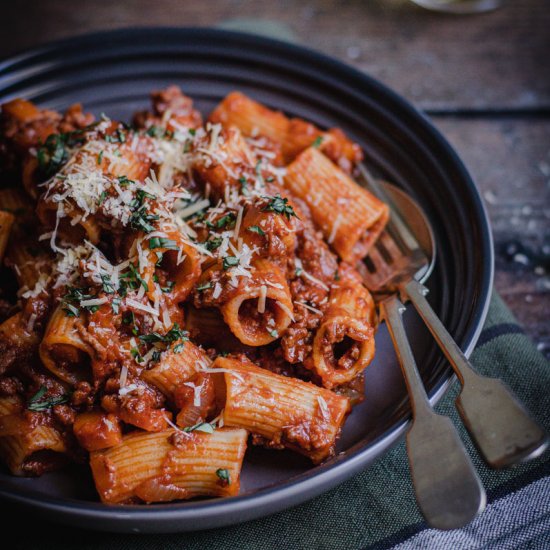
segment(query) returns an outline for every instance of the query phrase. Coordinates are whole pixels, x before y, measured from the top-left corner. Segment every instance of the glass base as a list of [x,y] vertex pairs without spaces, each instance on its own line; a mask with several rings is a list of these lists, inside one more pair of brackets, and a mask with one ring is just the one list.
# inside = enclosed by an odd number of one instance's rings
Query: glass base
[[414,3],[427,9],[444,12],[458,14],[467,14],[480,13],[494,10],[503,5],[503,0],[412,0]]

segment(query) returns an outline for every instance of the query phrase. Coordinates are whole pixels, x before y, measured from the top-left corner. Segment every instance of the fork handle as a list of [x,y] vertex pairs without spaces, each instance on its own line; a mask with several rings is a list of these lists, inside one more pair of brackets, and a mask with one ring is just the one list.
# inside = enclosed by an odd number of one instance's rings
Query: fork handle
[[413,419],[406,436],[407,450],[412,480],[419,507],[430,526],[440,529],[454,529],[465,526],[484,508],[486,499],[484,489],[462,442],[449,418],[435,413],[427,397],[401,318],[404,307],[395,294],[379,303],[381,315],[386,321],[406,383],[412,407]]
[[432,309],[425,297],[429,290],[414,279],[402,284],[401,292],[410,299],[442,350],[462,385],[462,389],[455,403],[464,423],[477,447],[487,463],[494,468],[501,468],[534,458],[542,453],[548,445],[548,438],[545,432],[531,417],[527,411],[510,389],[500,380],[480,375],[474,371],[472,366]]

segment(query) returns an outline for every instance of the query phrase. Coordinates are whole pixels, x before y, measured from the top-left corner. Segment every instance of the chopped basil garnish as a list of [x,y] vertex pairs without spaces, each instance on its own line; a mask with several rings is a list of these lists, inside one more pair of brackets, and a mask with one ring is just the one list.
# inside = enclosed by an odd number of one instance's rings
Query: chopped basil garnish
[[321,136],[319,136],[312,142],[311,146],[315,148],[317,148],[321,145],[323,141],[323,137]]
[[149,249],[163,248],[165,249],[178,250],[178,247],[176,241],[170,239],[159,237],[154,237],[149,240]]
[[228,256],[224,258],[223,259],[223,270],[227,270],[238,265],[240,260],[236,257],[232,256]]
[[135,361],[139,363],[143,362],[143,358],[140,353],[138,349],[139,348],[134,347],[132,348],[131,348],[130,352]]
[[107,191],[102,191],[99,198],[98,203],[99,206],[101,206],[106,199],[107,199],[108,195]]
[[102,275],[101,276],[102,284],[102,288],[105,293],[109,294],[113,294],[115,291],[114,287],[111,282],[109,275],[104,274]]
[[149,334],[139,336],[140,340],[147,343],[154,343],[158,342],[169,343],[175,342],[179,340],[187,341],[189,334],[187,331],[180,329],[178,323],[174,323],[173,327],[166,334],[162,335],[156,332],[153,332]]
[[200,285],[197,285],[196,290],[200,292],[201,291],[211,288],[212,288],[212,284],[211,282],[207,282]]
[[265,233],[262,229],[262,228],[256,225],[252,225],[254,226],[249,226],[247,229],[248,231],[259,234],[259,235],[264,236],[265,234]]
[[174,282],[176,281],[167,281],[165,287],[160,287],[162,293],[167,293],[171,292],[174,288],[176,283]]
[[114,314],[118,314],[120,310],[121,299],[119,298],[113,298],[111,305],[112,310]]
[[120,284],[121,288],[119,292],[122,296],[126,296],[126,287],[136,290],[140,285],[146,290],[148,290],[148,285],[146,281],[141,277],[137,268],[135,264],[129,263],[128,270],[120,275]]
[[51,134],[46,140],[44,144],[37,149],[37,157],[39,168],[42,173],[45,177],[50,177],[56,173],[69,159],[69,153],[66,147],[66,135],[62,134]]
[[62,308],[62,311],[64,311],[68,317],[77,317],[79,314],[79,309],[73,305],[66,302]]
[[209,239],[204,243],[205,248],[210,251],[216,250],[220,246],[222,242],[222,238],[220,237],[213,237]]
[[128,178],[128,177],[124,175],[118,177],[118,182],[121,186],[126,187],[131,184],[133,184],[136,182],[135,181]]
[[275,197],[269,198],[269,201],[266,207],[264,207],[263,211],[272,211],[278,214],[284,215],[289,221],[292,216],[297,217],[296,213],[294,211],[292,206],[288,204],[288,198],[282,198],[278,193]]
[[231,483],[229,470],[220,468],[216,470],[216,474],[222,483],[222,485],[227,486]]
[[211,434],[212,433],[214,432],[214,428],[210,423],[204,422],[200,422],[190,427],[187,427],[183,428],[183,431],[188,433],[190,432],[197,431]]
[[229,229],[235,226],[236,218],[235,213],[231,212],[227,214],[218,219],[215,224],[214,224],[216,228],[223,228],[227,227]]
[[27,409],[36,412],[43,412],[50,409],[56,405],[63,404],[68,402],[70,396],[66,394],[60,396],[56,396],[48,398],[46,397],[47,389],[45,386],[41,386],[39,390],[30,398],[27,404]]

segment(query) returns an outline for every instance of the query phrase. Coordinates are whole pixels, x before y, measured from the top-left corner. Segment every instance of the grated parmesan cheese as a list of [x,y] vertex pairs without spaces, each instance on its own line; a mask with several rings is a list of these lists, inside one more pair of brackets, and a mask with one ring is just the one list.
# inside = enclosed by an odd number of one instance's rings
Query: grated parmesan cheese
[[85,307],[90,307],[102,305],[108,302],[109,301],[108,297],[105,296],[101,298],[94,298],[86,300],[81,300],[80,302],[80,306]]
[[238,238],[241,225],[243,216],[243,213],[244,207],[242,206],[241,205],[238,211],[234,230],[234,238],[236,239]]
[[119,378],[119,384],[120,388],[122,388],[127,385],[126,384],[128,371],[127,366],[122,366]]
[[329,409],[327,404],[325,400],[322,396],[317,396],[317,401],[323,417],[324,419],[328,419],[329,417]]
[[293,311],[289,309],[289,307],[279,301],[276,301],[277,306],[285,312],[290,318],[294,323],[295,319],[293,315]]
[[332,244],[336,236],[339,227],[342,221],[342,217],[341,213],[339,213],[336,218],[333,224],[333,226],[329,237],[327,243]]
[[196,385],[190,382],[185,382],[184,384],[185,386],[193,388],[194,395],[193,398],[193,404],[195,407],[199,407],[201,403],[201,392],[202,386],[200,385]]
[[295,301],[294,303],[303,307],[315,313],[322,314],[322,311],[312,306],[311,306],[304,302],[300,301]]
[[265,311],[266,302],[267,294],[267,289],[266,285],[261,285],[260,290],[260,294],[259,294],[257,311],[260,313],[264,313]]
[[145,312],[155,316],[155,317],[159,317],[159,312],[150,306],[148,306],[131,298],[126,298],[126,305]]
[[216,299],[221,295],[222,289],[221,285],[217,282],[216,281],[212,294],[212,298],[215,299]]
[[26,326],[27,330],[29,333],[33,331],[35,325],[36,317],[37,319],[37,315],[36,313],[32,313],[30,316]]

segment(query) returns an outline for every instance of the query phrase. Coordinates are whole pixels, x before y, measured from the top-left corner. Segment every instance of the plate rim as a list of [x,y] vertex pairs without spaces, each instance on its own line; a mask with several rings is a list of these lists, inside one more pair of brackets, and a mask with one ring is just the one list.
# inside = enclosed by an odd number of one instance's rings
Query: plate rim
[[[366,467],[375,459],[383,455],[400,440],[410,420],[407,418],[396,424],[376,440],[363,449],[355,449],[360,443],[350,448],[349,454],[286,480],[250,493],[228,498],[170,504],[136,506],[126,505],[109,506],[101,503],[48,495],[30,490],[22,493],[0,487],[0,498],[46,513],[50,518],[60,521],[73,521],[82,526],[86,519],[100,519],[106,523],[85,525],[91,529],[130,532],[178,532],[230,525],[265,516],[302,503],[332,488]],[[430,138],[436,141],[457,172],[457,176],[470,192],[469,199],[476,210],[472,213],[477,223],[484,256],[480,273],[479,298],[472,314],[473,319],[464,334],[461,347],[467,357],[471,354],[482,330],[489,308],[494,277],[494,252],[492,231],[487,210],[480,193],[459,155],[428,117],[405,98],[375,78],[335,58],[308,47],[255,34],[208,27],[138,26],[75,35],[46,43],[0,60],[0,84],[18,64],[31,62],[45,55],[60,53],[64,47],[110,38],[122,41],[123,37],[145,35],[162,37],[163,32],[187,40],[210,36],[251,42],[257,45],[295,53],[333,68],[336,72],[377,91],[388,98],[391,104],[416,119]],[[439,401],[456,377],[448,367],[428,397],[433,405]],[[184,524],[177,527],[173,523],[177,521]],[[199,520],[197,524],[190,523]]]

